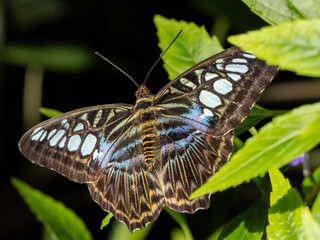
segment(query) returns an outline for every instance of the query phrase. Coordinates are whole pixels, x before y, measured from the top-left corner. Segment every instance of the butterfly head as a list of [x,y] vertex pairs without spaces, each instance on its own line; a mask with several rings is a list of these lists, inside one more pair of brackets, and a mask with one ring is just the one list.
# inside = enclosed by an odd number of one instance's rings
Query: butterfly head
[[141,85],[138,89],[137,91],[136,89],[135,95],[137,99],[146,98],[151,98],[151,93],[150,89],[145,86],[147,85],[142,84],[144,85]]

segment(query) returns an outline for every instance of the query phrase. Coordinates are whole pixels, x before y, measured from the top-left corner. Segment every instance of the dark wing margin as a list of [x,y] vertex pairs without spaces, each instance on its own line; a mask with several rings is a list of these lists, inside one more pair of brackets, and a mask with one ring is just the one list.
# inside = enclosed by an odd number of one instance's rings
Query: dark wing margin
[[110,104],[84,108],[66,113],[38,124],[25,133],[19,142],[19,148],[21,152],[26,158],[32,162],[58,172],[71,180],[82,183],[92,182],[99,178],[103,171],[107,163],[108,158],[106,158],[108,152],[115,147],[114,142],[124,127],[131,113],[132,105],[124,104]]
[[143,153],[141,129],[139,127],[132,124],[123,132],[119,138],[119,144],[112,153],[109,161],[103,173],[98,180],[87,185],[93,199],[105,210],[111,213],[120,221],[124,222],[127,226],[130,232],[132,232],[137,229],[144,229],[148,223],[157,219],[164,205],[164,199],[161,186],[155,172],[151,171],[145,162]]
[[[269,66],[263,61],[259,59],[247,52],[242,51],[237,47],[232,47],[199,63],[182,74],[161,89],[155,97],[155,104],[165,110],[165,114],[174,116],[202,131],[205,129],[209,134],[217,136],[223,135],[237,127],[249,114],[254,104],[258,99],[261,93],[273,79],[278,70],[278,66]],[[181,110],[189,108],[194,110],[191,115],[187,112],[179,112],[179,106]],[[183,105],[188,106],[183,109]]]

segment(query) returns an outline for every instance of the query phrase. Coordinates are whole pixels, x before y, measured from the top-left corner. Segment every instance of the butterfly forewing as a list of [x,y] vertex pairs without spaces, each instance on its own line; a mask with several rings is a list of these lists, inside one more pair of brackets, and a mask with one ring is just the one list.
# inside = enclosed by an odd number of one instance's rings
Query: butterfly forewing
[[126,126],[127,121],[131,113],[132,105],[116,104],[118,105],[104,105],[85,108],[73,111],[48,120],[39,124],[28,131],[21,139],[19,143],[20,150],[26,158],[39,165],[52,169],[74,181],[82,183],[95,181],[101,175],[108,160],[107,155],[110,150],[114,148],[117,141],[118,132],[121,132]]
[[168,84],[152,99],[147,88],[143,84],[137,91],[137,100],[135,106],[123,104],[104,105],[76,110],[41,123],[30,130],[22,137],[19,144],[20,150],[30,161],[55,170],[72,180],[88,184],[92,198],[105,210],[110,212],[119,220],[124,222],[132,233],[136,229],[143,229],[148,222],[156,220],[164,204],[177,211],[192,213],[201,208],[208,208],[210,203],[209,195],[190,200],[189,195],[208,180],[228,159],[233,150],[232,139],[234,135],[233,131],[249,113],[253,105],[277,72],[278,67],[267,65],[262,61],[236,47],[232,47],[197,64]]
[[205,131],[212,135],[223,135],[237,127],[250,112],[251,108],[258,99],[261,93],[270,82],[279,69],[275,66],[268,66],[265,62],[246,52],[241,51],[238,47],[232,47],[201,62],[185,72],[163,88],[155,97],[155,101],[162,107],[164,116],[173,117],[193,126],[201,131]]

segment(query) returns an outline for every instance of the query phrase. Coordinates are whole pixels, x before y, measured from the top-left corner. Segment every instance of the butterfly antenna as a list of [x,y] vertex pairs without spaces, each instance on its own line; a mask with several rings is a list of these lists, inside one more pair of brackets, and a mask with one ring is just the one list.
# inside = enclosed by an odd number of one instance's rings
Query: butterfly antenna
[[135,82],[133,78],[119,67],[112,62],[108,59],[98,52],[95,52],[95,54],[99,56],[101,58],[106,61],[121,72],[125,75],[138,87],[140,86]]
[[150,74],[154,68],[163,56],[168,50],[171,46],[177,39],[181,33],[182,31],[181,29],[175,38],[174,38],[166,49],[160,56],[157,60],[153,65],[147,74],[147,75],[143,83],[143,85],[144,85],[148,78]]

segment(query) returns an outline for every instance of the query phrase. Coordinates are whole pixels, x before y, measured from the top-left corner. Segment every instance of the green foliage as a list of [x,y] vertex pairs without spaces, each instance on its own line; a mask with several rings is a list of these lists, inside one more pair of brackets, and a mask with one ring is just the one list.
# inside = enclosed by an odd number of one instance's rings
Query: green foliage
[[147,238],[147,236],[153,225],[153,223],[149,223],[144,230],[135,230],[133,234],[129,232],[129,231],[125,224],[121,222],[115,221],[112,225],[112,230],[108,238],[108,240],[118,240],[122,239],[127,240],[143,240]]
[[193,22],[189,23],[182,21],[177,21],[174,19],[167,19],[157,14],[154,18],[154,22],[157,29],[157,34],[159,41],[159,46],[162,51],[166,49],[181,29],[182,33],[175,43],[171,46],[169,50],[163,57],[164,67],[169,75],[169,79],[171,80],[175,78],[190,67],[210,56],[223,50],[219,42],[216,37],[210,37],[204,27],[199,27]]
[[320,19],[315,20],[296,20],[292,22],[283,23],[279,25],[271,27],[265,27],[259,30],[251,31],[247,33],[229,37],[228,41],[243,48],[243,49],[251,51],[257,56],[266,60],[269,65],[280,65],[281,69],[293,71],[301,75],[319,77],[320,75]]
[[230,240],[234,239],[241,240],[248,239],[253,240],[257,240],[261,239],[265,227],[267,222],[267,215],[268,207],[264,199],[259,199],[254,203],[245,211],[236,217],[231,221],[227,224],[226,224],[221,233],[218,240]]
[[310,150],[320,142],[320,103],[316,103],[300,107],[280,116],[275,117],[272,121],[259,130],[258,134],[247,140],[243,148],[238,151],[232,156],[230,161],[226,164],[214,175],[210,178],[208,182],[195,191],[191,196],[193,198],[208,193],[213,193],[218,191],[222,191],[232,186],[236,186],[253,178],[259,176],[263,176],[269,169],[283,166],[291,161],[296,157],[305,152]]
[[257,0],[241,0],[246,4],[247,4],[250,9],[260,17],[270,24],[275,25],[283,22],[287,22],[291,21],[295,19],[311,19],[320,17],[320,1],[318,0]]
[[312,239],[316,240],[319,239],[320,233],[320,226],[313,217],[308,207],[305,207],[303,202],[297,190],[292,188],[289,182],[289,180],[284,178],[280,171],[276,169],[271,169],[269,173],[272,186],[272,191],[270,197],[270,207],[268,215],[269,224],[266,229],[269,240],[290,239]]
[[185,239],[189,240],[193,240],[194,239],[186,221],[182,216],[182,215],[170,209],[166,206],[164,208],[167,213],[179,224],[185,236]]
[[320,225],[320,192],[318,192],[317,196],[314,202],[311,211],[312,209],[312,213],[315,218]]
[[269,110],[262,107],[256,104],[255,104],[252,109],[249,116],[243,121],[237,129],[235,129],[235,135],[237,136],[245,132],[249,129],[257,124],[264,119],[268,117],[271,117],[279,115],[284,113],[288,111],[276,110]]
[[64,113],[62,112],[54,109],[42,107],[38,110],[42,113],[42,114],[50,118],[52,118],[60,115]]
[[101,230],[109,224],[111,219],[113,216],[110,212],[108,215],[107,213],[107,215],[102,221],[100,228]]
[[14,186],[18,191],[31,210],[37,217],[40,222],[45,226],[47,231],[52,235],[53,235],[53,239],[68,240],[80,240],[78,239],[88,240],[92,239],[91,235],[81,218],[78,217],[71,209],[67,208],[64,204],[60,202],[55,200],[49,196],[31,187],[22,181],[16,178],[12,178],[11,181]]
[[[215,1],[209,0],[187,0],[192,4],[196,10],[200,11],[204,15],[205,15],[209,18],[214,18],[213,34],[216,35],[221,31],[229,32],[230,26],[234,29],[240,32],[246,31],[248,29],[254,29],[260,26],[264,23],[263,20],[254,15],[250,10],[242,1],[228,0]],[[219,39],[220,41],[224,41],[224,39]]]
[[320,184],[320,167],[313,172],[312,176],[304,178],[302,184],[302,189],[305,195],[309,194],[312,190],[315,187]]

